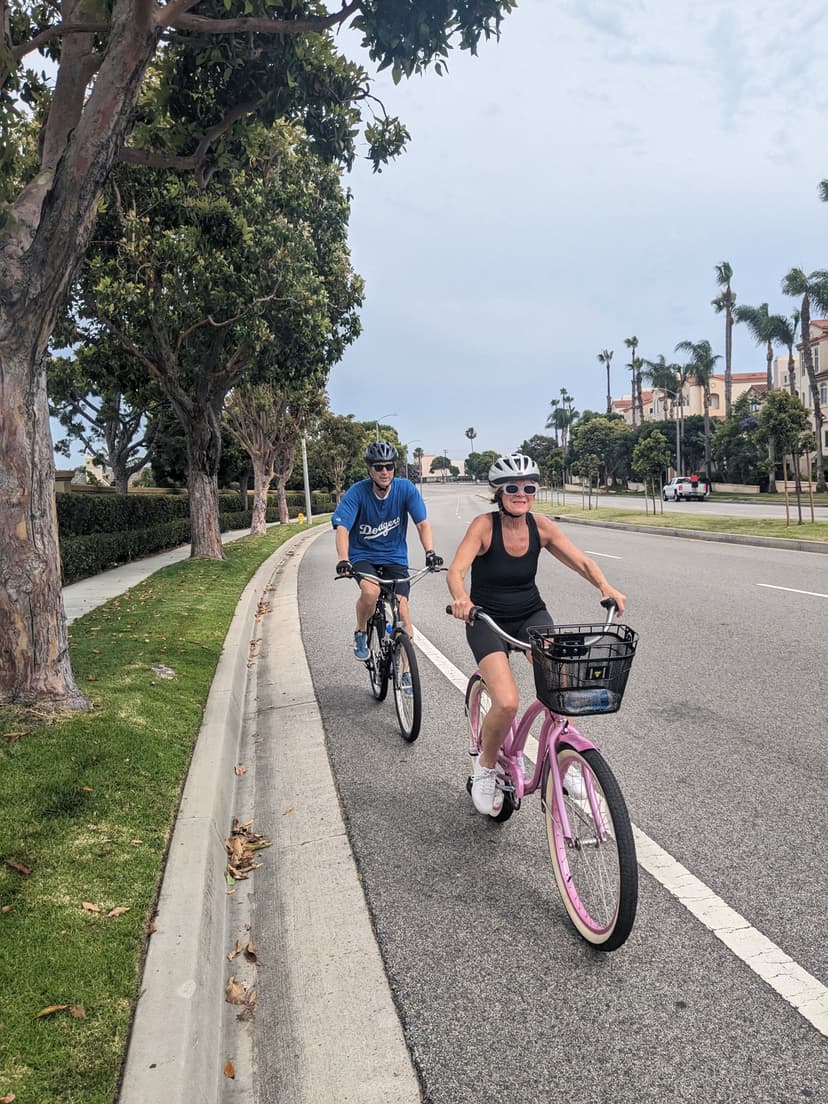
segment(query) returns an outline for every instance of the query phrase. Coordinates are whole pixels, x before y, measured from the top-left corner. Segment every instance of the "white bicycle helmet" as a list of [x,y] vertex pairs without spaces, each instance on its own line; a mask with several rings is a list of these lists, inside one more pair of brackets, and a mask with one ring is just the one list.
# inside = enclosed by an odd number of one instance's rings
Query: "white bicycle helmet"
[[540,480],[540,473],[537,464],[527,455],[519,453],[500,457],[489,467],[488,480],[490,486],[495,489],[500,486],[518,479],[525,480],[529,479]]

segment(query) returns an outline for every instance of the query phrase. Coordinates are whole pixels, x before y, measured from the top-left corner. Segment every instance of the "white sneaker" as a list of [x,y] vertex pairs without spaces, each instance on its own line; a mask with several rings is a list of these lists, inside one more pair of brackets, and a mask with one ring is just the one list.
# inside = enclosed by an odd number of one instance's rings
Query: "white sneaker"
[[479,758],[475,760],[471,794],[473,802],[477,811],[484,815],[496,816],[500,813],[503,803],[503,791],[497,787],[498,772],[496,768],[487,768],[480,765]]
[[564,791],[575,801],[584,801],[587,797],[586,787],[580,766],[572,764],[567,770],[562,781]]

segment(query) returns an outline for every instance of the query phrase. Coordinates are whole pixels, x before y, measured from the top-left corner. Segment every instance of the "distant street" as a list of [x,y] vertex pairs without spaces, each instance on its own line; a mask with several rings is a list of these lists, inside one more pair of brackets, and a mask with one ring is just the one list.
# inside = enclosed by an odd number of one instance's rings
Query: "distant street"
[[[366,672],[350,653],[355,585],[335,584],[333,535],[315,541],[300,566],[302,632],[349,833],[403,1028],[429,1104],[481,1104],[509,1098],[527,1104],[641,1104],[700,1101],[704,1104],[782,1104],[824,1100],[828,1079],[828,969],[824,947],[828,839],[823,828],[828,785],[822,664],[828,649],[828,556],[581,526],[562,527],[629,598],[625,620],[641,634],[625,704],[617,715],[583,720],[618,775],[637,830],[700,881],[705,895],[731,909],[772,942],[780,980],[776,986],[759,977],[739,949],[730,949],[664,887],[665,878],[642,869],[639,916],[629,943],[611,956],[594,952],[573,932],[555,889],[537,795],[503,826],[476,815],[463,785],[469,770],[461,686],[473,666],[461,624],[445,615],[446,576],[427,577],[413,590],[412,613],[420,641],[436,659],[418,653],[425,698],[422,735],[409,747],[399,737],[392,701],[373,702]],[[487,508],[482,484],[425,485],[436,548],[448,561],[472,516]],[[557,621],[597,618],[597,593],[545,555],[538,582]],[[804,985],[815,987],[816,1027],[777,991]],[[665,504],[665,511],[751,513],[750,505]],[[526,700],[532,692],[530,667],[517,657],[512,663]],[[420,565],[423,552],[412,542],[412,563]]]
[[[779,494],[779,504],[768,504],[765,500],[754,503],[722,502],[710,499],[697,502],[663,502],[659,495],[655,501],[658,512],[662,506],[665,514],[681,513],[706,514],[741,517],[785,518],[784,494]],[[615,494],[609,495],[603,494],[597,497],[598,506],[644,511],[644,501],[642,497]],[[823,495],[819,500],[815,495],[814,508],[816,520],[828,520],[828,502]],[[796,500],[792,491],[789,496],[789,507],[792,520],[795,525],[797,518]],[[803,521],[810,521],[810,504],[807,495],[802,496]],[[582,497],[579,493],[566,492],[565,501],[570,504],[580,504]],[[556,496],[550,501],[560,501]],[[593,506],[597,501],[593,495]]]

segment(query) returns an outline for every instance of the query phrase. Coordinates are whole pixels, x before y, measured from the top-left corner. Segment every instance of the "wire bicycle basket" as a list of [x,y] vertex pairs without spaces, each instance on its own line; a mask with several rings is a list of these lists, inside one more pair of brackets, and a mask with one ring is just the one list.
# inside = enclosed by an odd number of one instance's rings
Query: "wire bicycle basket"
[[562,625],[547,629],[530,631],[536,695],[553,713],[576,716],[616,712],[620,707],[638,642],[638,634],[628,626],[622,624],[592,625]]

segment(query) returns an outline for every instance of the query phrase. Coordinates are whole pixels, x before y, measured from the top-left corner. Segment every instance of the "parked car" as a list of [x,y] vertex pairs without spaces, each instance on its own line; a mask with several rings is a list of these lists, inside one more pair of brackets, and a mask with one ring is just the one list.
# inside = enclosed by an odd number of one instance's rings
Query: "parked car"
[[689,500],[705,500],[709,494],[709,485],[706,480],[696,476],[676,476],[661,488],[664,501],[672,500],[676,501]]

